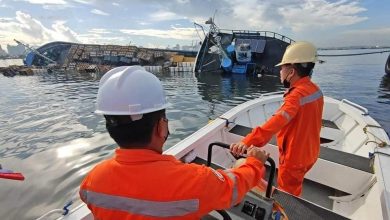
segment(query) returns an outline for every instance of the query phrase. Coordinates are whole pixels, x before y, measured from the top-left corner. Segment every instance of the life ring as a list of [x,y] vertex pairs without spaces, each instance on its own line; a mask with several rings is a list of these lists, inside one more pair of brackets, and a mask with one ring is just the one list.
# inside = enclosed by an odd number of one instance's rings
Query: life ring
[[387,59],[386,65],[385,66],[385,70],[386,74],[390,75],[390,53]]

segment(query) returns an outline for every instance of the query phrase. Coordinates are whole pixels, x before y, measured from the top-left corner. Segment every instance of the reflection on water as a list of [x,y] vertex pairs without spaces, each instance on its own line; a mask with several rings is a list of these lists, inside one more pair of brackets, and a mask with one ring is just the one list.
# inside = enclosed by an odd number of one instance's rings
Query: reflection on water
[[383,102],[389,104],[390,104],[390,76],[388,75],[384,75],[382,78],[379,88],[378,93],[379,93],[378,96],[379,102]]
[[258,97],[263,93],[278,91],[282,89],[279,78],[274,76],[264,76],[260,77],[240,75],[225,75],[215,74],[211,75],[205,74],[201,74],[197,76],[198,81],[199,95],[210,104],[210,113],[207,115],[209,119],[214,119],[228,110],[237,105],[244,102]]
[[377,103],[378,103],[377,107],[373,110],[375,114],[375,115],[370,114],[374,117],[374,119],[378,120],[379,123],[384,127],[388,134],[390,134],[390,119],[389,115],[390,105],[390,76],[388,75],[384,75],[380,83],[377,94]]
[[97,81],[93,77],[84,75],[55,75],[47,75],[30,77],[10,78],[2,78],[0,84],[4,88],[8,88],[4,94],[0,97],[0,100],[4,107],[0,109],[0,121],[4,124],[0,128],[2,138],[0,152],[0,157],[3,158],[11,157],[26,158],[37,152],[43,151],[49,148],[51,144],[56,142],[56,140],[69,141],[75,138],[90,135],[97,126],[99,122],[89,116],[85,117],[85,113],[94,111],[93,105],[95,97],[91,95],[97,90]]
[[[84,175],[95,164],[111,154],[115,145],[106,133],[103,117],[94,114],[99,76],[75,73],[63,74],[56,73],[35,76],[6,78],[0,75],[1,101],[0,112],[0,163],[6,168],[21,172],[27,177],[24,182],[1,180],[0,195],[4,199],[0,200],[0,219],[33,219],[52,209],[61,208],[76,189]],[[283,90],[278,77],[266,76],[260,77],[235,75],[201,74],[196,76],[190,72],[157,73],[165,88],[168,100],[172,104],[167,110],[171,134],[163,149],[168,148],[208,123],[209,119],[214,119],[238,104],[257,97],[263,93]],[[320,86],[325,94],[339,99],[346,98],[368,108],[371,116],[376,119],[389,131],[390,123],[388,116],[390,97],[389,78],[384,76],[383,65],[387,56],[377,56],[364,60],[358,58],[350,60],[327,59],[327,63],[317,66],[313,78]],[[381,58],[383,63],[378,63]]]
[[217,74],[213,75],[201,74],[198,76],[198,80],[201,94],[204,99],[208,101],[218,100],[220,101],[225,100],[230,101],[234,99],[245,97],[251,98],[256,97],[263,93],[270,92],[278,91],[282,89],[279,78],[276,76],[265,76],[259,77],[255,76],[235,75],[223,75]]

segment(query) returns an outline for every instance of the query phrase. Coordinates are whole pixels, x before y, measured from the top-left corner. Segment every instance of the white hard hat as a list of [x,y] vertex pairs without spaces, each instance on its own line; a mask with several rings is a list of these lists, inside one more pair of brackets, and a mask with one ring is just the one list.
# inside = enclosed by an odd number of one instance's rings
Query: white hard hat
[[317,50],[315,46],[308,42],[302,41],[300,42],[296,42],[292,44],[287,47],[281,62],[274,66],[280,66],[285,64],[306,63],[310,62],[315,63],[317,60]]
[[97,98],[97,108],[95,112],[99,114],[110,115],[131,115],[133,120],[141,119],[143,114],[153,112],[167,108],[169,105],[166,100],[165,94],[161,82],[157,77],[140,66],[121,66],[113,69],[106,73],[100,80]]

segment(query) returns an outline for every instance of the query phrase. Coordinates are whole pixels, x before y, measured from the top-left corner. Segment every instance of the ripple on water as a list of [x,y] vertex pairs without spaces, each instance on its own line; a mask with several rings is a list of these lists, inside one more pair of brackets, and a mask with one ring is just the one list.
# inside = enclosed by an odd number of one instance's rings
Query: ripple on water
[[[0,190],[1,197],[7,199],[0,200],[0,216],[4,219],[33,219],[52,209],[61,208],[79,185],[82,178],[96,163],[111,155],[116,146],[106,132],[103,117],[94,114],[98,84],[97,76],[73,73],[71,74],[47,74],[38,76],[6,78],[0,75],[0,86],[2,93],[0,97],[0,154],[2,167],[22,172],[26,177],[25,182],[3,181]],[[171,106],[167,110],[171,134],[163,148],[166,149],[178,142],[236,105],[255,98],[263,93],[283,90],[278,77],[254,77],[210,75],[201,74],[195,78],[193,73],[157,74],[163,84]],[[388,77],[384,77],[383,66],[387,58],[382,55],[365,60],[327,59],[327,63],[317,66],[312,79],[319,84],[325,95],[340,99],[347,98],[367,108],[373,117],[390,132],[390,121],[388,114],[390,103],[390,81]],[[383,64],[377,61],[383,59]]]

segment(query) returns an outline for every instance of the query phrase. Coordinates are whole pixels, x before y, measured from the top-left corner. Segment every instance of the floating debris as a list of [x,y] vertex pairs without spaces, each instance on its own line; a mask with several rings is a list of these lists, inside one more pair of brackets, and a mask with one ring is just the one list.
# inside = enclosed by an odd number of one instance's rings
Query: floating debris
[[13,66],[4,67],[0,67],[0,73],[1,73],[5,76],[9,77],[20,76],[29,76],[34,75],[38,73],[47,73],[47,69],[41,68],[34,68],[23,66],[17,66],[13,65]]

